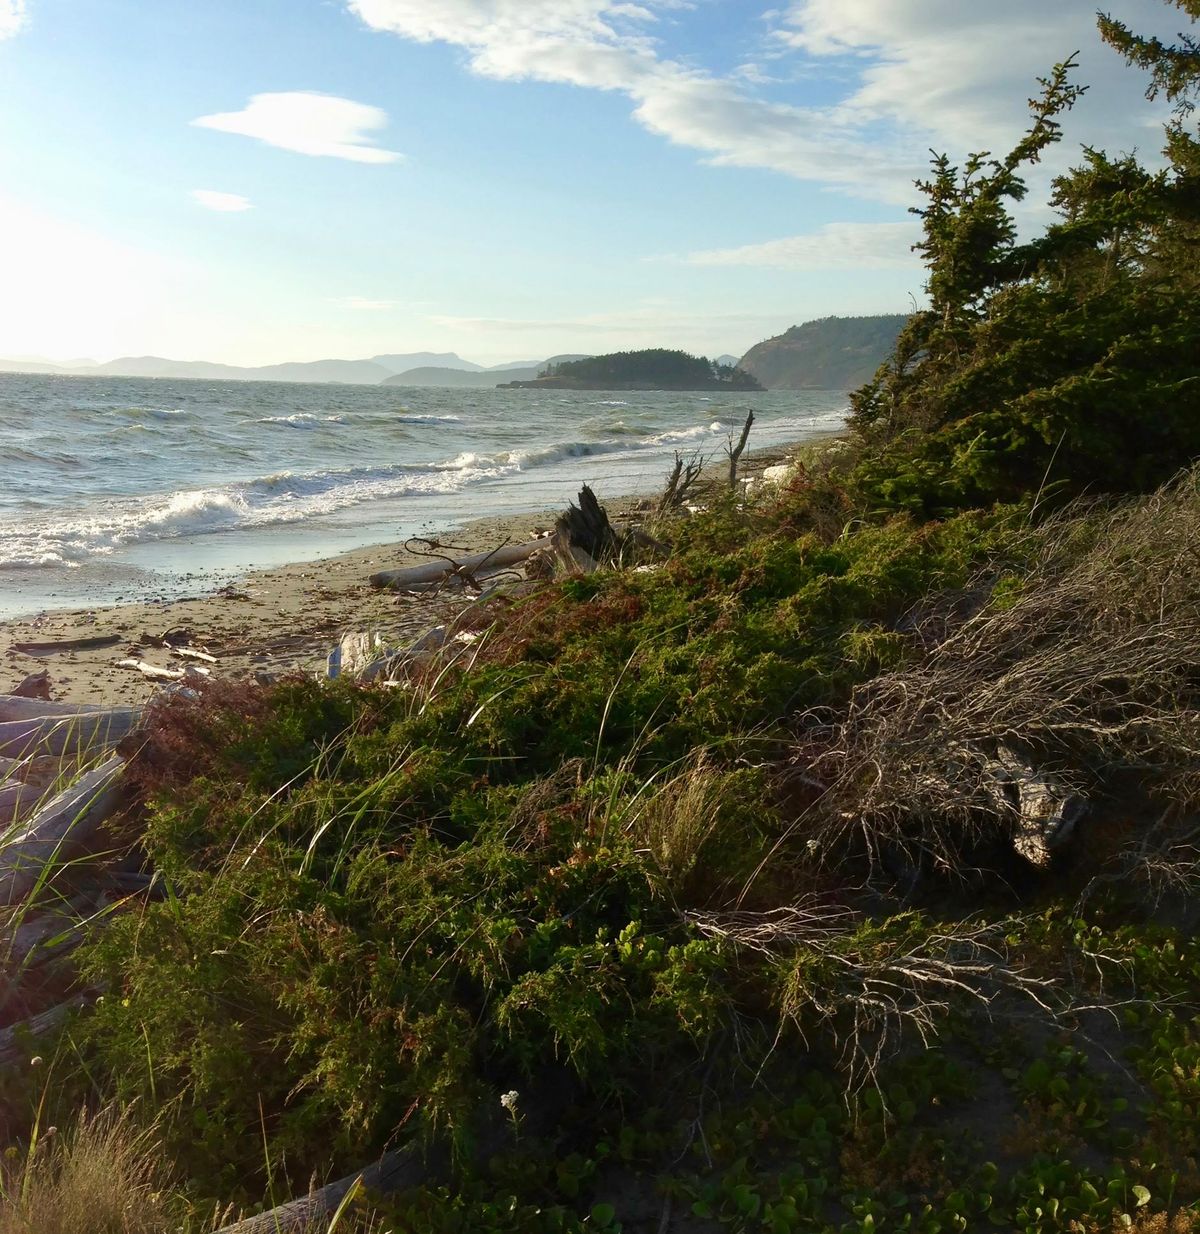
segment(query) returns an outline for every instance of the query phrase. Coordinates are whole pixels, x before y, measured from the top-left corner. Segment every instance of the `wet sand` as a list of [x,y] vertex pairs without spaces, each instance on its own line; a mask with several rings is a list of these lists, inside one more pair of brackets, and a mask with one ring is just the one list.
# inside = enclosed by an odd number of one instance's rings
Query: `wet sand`
[[[339,556],[253,572],[213,594],[171,601],[129,603],[97,608],[55,610],[0,623],[0,694],[12,690],[27,676],[44,670],[50,674],[51,698],[88,704],[145,702],[161,686],[135,670],[117,667],[119,661],[133,657],[164,668],[181,669],[188,663],[154,642],[170,631],[187,630],[189,645],[213,655],[217,663],[203,665],[215,675],[239,678],[296,671],[324,674],[328,653],[348,630],[378,631],[387,646],[405,646],[470,602],[461,592],[408,594],[374,590],[367,581],[372,572],[417,563],[422,559],[399,544],[357,549]],[[504,543],[520,543],[552,527],[555,509],[531,514],[476,521],[439,538],[455,554],[490,550]],[[106,647],[38,655],[17,651],[12,644],[107,637],[118,640]],[[814,443],[805,441],[792,448],[764,450],[745,457],[742,472],[749,477]],[[606,498],[602,491],[598,494],[614,520],[639,516],[651,506],[647,497]]]

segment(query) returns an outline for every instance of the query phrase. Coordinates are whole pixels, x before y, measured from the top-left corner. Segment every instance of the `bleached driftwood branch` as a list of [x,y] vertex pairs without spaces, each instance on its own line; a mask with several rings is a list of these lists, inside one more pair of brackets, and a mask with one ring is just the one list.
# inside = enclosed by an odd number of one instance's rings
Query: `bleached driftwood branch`
[[409,589],[430,587],[446,581],[450,576],[498,570],[524,561],[547,542],[544,537],[516,545],[504,545],[490,551],[474,554],[458,559],[438,558],[422,565],[393,570],[384,570],[371,575],[369,579],[370,585],[376,588]]

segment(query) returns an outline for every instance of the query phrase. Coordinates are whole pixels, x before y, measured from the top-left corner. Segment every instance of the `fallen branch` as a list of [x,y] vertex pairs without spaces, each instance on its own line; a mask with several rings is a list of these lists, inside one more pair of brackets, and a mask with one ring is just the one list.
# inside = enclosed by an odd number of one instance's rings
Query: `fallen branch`
[[184,659],[197,660],[212,664],[218,663],[217,657],[201,650],[185,646],[171,646],[170,655]]
[[669,475],[666,486],[658,504],[657,511],[661,514],[684,505],[687,501],[700,478],[706,460],[697,451],[686,459],[676,451],[673,469]]
[[188,672],[183,669],[173,669],[157,666],[136,658],[130,658],[115,662],[117,667],[137,671],[152,680],[177,681],[184,679]]
[[545,537],[518,545],[503,545],[488,552],[478,553],[459,559],[441,558],[419,566],[376,572],[369,577],[370,586],[377,588],[404,589],[430,586],[445,582],[451,575],[472,575],[484,571],[498,570],[524,561],[546,543]]

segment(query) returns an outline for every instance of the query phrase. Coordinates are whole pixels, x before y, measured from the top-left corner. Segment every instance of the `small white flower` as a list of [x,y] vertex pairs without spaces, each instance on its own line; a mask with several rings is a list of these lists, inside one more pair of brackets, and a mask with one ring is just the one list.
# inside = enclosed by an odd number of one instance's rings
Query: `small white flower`
[[515,1114],[519,1095],[518,1090],[511,1090],[500,1096],[500,1104],[511,1114]]

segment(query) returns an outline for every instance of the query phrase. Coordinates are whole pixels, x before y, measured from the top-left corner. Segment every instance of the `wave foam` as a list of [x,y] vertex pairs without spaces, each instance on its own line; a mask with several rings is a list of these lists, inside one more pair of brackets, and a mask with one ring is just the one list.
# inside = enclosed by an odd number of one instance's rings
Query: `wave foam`
[[297,428],[313,428],[320,424],[333,423],[340,424],[345,423],[345,418],[340,415],[332,415],[320,416],[310,413],[295,413],[284,416],[269,416],[260,418],[255,422],[265,424],[282,424]]

